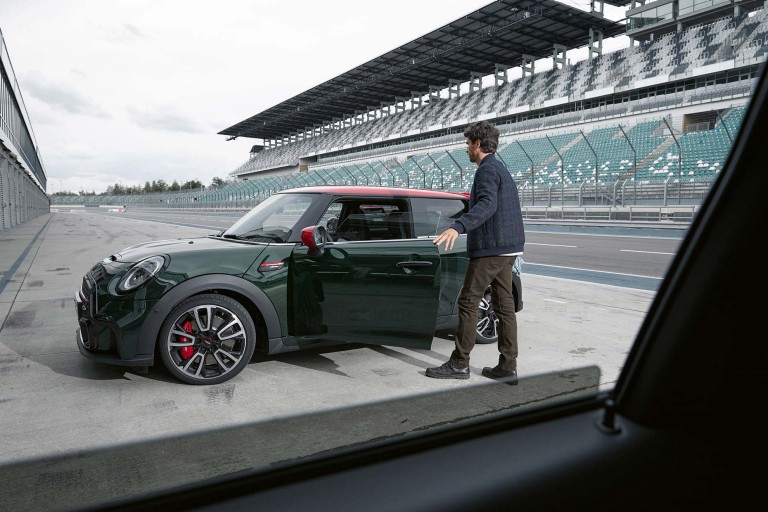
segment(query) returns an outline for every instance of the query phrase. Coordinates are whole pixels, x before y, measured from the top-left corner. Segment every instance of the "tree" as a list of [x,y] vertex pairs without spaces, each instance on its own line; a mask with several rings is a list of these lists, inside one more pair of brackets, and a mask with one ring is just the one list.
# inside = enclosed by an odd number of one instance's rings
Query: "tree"
[[176,180],[174,180],[171,185],[169,189],[171,191],[179,191],[181,188],[179,184]]
[[217,176],[213,178],[211,183],[211,187],[218,187],[222,186],[226,183],[225,180]]

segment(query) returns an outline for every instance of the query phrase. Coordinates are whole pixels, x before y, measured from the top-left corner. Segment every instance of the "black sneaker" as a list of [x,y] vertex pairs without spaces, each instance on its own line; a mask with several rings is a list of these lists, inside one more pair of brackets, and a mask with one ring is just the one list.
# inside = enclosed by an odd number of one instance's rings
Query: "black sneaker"
[[440,378],[468,379],[470,375],[468,367],[464,368],[460,368],[454,367],[450,360],[438,367],[428,368],[425,373],[427,377]]
[[518,385],[518,379],[516,371],[511,371],[507,372],[500,369],[497,367],[490,368],[492,367],[484,367],[482,371],[482,375],[488,378],[496,379],[512,385]]

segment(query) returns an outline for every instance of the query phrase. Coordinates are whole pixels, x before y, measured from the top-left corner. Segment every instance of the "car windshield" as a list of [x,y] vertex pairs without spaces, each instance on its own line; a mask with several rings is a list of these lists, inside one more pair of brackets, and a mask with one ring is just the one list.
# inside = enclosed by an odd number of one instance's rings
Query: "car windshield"
[[286,193],[271,196],[258,205],[222,233],[222,237],[261,242],[286,242],[295,229],[297,223],[307,210],[317,194],[299,193],[294,194]]
[[[287,468],[345,453],[418,438],[530,411],[558,414],[553,406],[608,396],[617,386],[650,312],[670,306],[655,302],[682,245],[735,154],[768,53],[768,10],[762,2],[708,2],[677,18],[677,1],[615,2],[526,3],[522,11],[509,2],[435,0],[397,4],[345,2],[345,9],[330,9],[322,2],[257,3],[185,2],[183,18],[173,3],[140,1],[141,10],[113,2],[12,2],[0,20],[0,433],[0,502],[10,510],[79,509],[250,472]],[[402,8],[409,8],[408,22],[429,36],[401,42]],[[493,126],[482,145],[464,133],[482,119]],[[491,257],[498,272],[474,283],[478,261]],[[513,223],[495,218],[520,206]],[[336,37],[352,52],[328,49]],[[487,190],[510,190],[500,202]],[[717,304],[719,291],[701,283]]]

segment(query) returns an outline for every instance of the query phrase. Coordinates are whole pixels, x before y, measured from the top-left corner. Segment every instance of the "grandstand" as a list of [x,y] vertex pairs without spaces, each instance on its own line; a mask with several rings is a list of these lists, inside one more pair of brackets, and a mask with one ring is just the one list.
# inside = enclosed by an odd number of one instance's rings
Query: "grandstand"
[[[762,2],[747,1],[695,3],[675,0],[672,17],[665,15],[667,0],[639,4],[623,0],[607,2],[628,7],[626,24],[602,16],[602,2],[593,2],[591,13],[557,1],[498,0],[470,14],[220,132],[230,138],[251,137],[256,141],[247,160],[229,174],[236,182],[213,190],[136,196],[98,197],[93,200],[136,205],[250,207],[281,189],[314,185],[363,184],[468,191],[475,167],[467,158],[462,130],[471,121],[488,119],[502,132],[498,154],[518,183],[524,207],[540,205],[586,205],[699,204],[725,162],[768,50],[768,17]],[[604,53],[603,38],[630,36],[627,47]],[[572,63],[566,54],[587,46],[587,57]],[[536,71],[543,59],[551,61],[551,69]],[[510,79],[513,64],[519,65],[520,78]]]
[[23,98],[19,87],[2,32],[0,30],[0,231],[14,227],[49,211],[49,198],[46,193],[47,177]]

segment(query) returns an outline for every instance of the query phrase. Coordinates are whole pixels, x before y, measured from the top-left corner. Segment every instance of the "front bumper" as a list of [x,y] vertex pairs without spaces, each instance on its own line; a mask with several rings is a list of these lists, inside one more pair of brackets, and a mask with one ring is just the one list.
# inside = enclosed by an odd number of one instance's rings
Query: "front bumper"
[[107,352],[101,353],[86,348],[83,343],[83,339],[81,329],[77,329],[75,335],[78,348],[81,354],[86,357],[97,362],[115,365],[128,366],[154,366],[154,356],[139,356],[129,359],[123,359],[112,353]]
[[103,363],[126,366],[154,366],[154,354],[135,354],[130,357],[124,357],[122,331],[116,323],[98,317],[94,314],[95,306],[95,295],[91,293],[86,283],[82,290],[75,293],[74,301],[79,328],[75,333],[76,343],[81,354],[89,359]]

